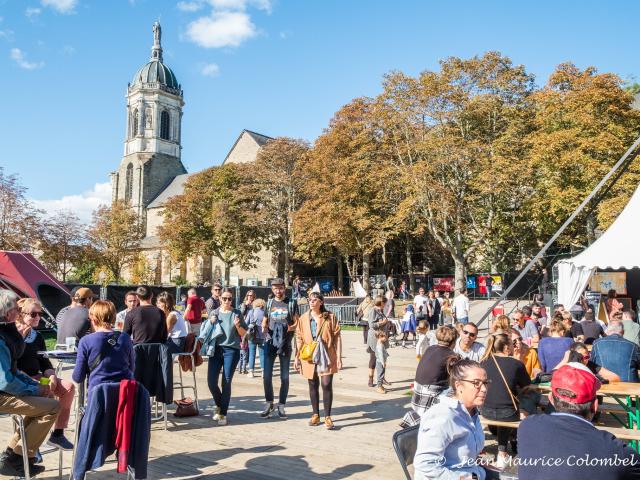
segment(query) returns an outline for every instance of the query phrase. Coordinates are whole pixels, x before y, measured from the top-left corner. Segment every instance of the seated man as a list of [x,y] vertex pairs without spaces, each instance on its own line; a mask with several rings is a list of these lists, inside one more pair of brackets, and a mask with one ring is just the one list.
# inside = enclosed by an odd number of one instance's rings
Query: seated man
[[478,329],[474,323],[470,322],[463,326],[461,335],[456,342],[454,352],[464,358],[480,362],[485,353],[485,347],[482,343],[478,342],[477,343]]
[[96,295],[88,288],[82,287],[77,290],[73,298],[74,306],[68,309],[58,321],[57,344],[65,344],[67,338],[75,338],[77,344],[82,337],[89,333],[90,325],[88,311]]
[[556,370],[552,378],[550,400],[556,411],[551,414],[541,414],[529,416],[521,422],[517,433],[519,462],[518,479],[523,480],[581,480],[585,479],[616,480],[640,477],[640,458],[636,452],[623,444],[610,433],[600,430],[590,423],[597,410],[598,403],[596,394],[601,384],[587,367],[579,363],[569,363]]
[[153,343],[166,343],[168,336],[165,313],[157,307],[152,304],[153,293],[148,286],[141,286],[136,289],[136,294],[139,300],[140,304],[127,313],[125,319],[124,332],[131,337],[134,344]]
[[[44,466],[35,464],[36,451],[45,440],[57,417],[59,410],[59,401],[50,398],[51,392],[48,385],[41,385],[17,369],[17,361],[24,349],[24,340],[14,324],[18,314],[17,296],[9,290],[0,290],[0,414],[16,414],[24,416],[26,443],[29,460],[29,474],[35,475],[44,471]],[[21,477],[25,475],[22,456],[24,444],[16,432],[11,439],[5,452],[0,455],[0,476],[16,476]]]
[[640,382],[638,375],[638,370],[640,367],[640,349],[635,343],[625,339],[623,336],[624,332],[622,322],[611,320],[607,328],[607,336],[594,341],[591,356],[594,363],[618,375],[623,382]]

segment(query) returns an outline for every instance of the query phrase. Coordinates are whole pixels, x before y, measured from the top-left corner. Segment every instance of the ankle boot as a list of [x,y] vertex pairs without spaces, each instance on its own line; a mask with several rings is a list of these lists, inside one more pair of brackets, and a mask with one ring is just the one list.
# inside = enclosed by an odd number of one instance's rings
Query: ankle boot
[[370,387],[374,387],[375,386],[373,382],[373,376],[369,376],[368,386]]

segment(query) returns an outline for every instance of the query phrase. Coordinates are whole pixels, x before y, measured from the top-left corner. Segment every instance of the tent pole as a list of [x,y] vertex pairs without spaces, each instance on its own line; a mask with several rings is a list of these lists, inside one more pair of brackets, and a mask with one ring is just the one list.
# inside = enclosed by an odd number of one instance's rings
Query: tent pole
[[625,153],[574,211],[571,215],[540,250],[530,261],[517,277],[485,313],[476,325],[480,326],[486,320],[494,308],[501,303],[518,283],[531,269],[540,258],[544,255],[547,250],[582,211],[589,202],[593,199],[606,183],[625,162],[633,160],[639,153],[637,150],[640,145],[640,137],[638,137],[631,147]]

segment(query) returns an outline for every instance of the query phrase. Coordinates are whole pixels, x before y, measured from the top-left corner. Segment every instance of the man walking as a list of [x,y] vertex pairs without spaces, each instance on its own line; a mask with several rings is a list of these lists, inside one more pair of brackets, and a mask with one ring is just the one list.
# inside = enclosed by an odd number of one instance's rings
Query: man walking
[[[298,319],[298,306],[296,301],[285,297],[286,288],[281,277],[271,280],[271,285],[273,296],[267,303],[265,311],[265,316],[262,322],[262,329],[265,340],[263,345],[261,363],[263,367],[263,384],[265,395],[266,405],[260,416],[267,419],[275,409],[280,418],[287,418],[285,408],[289,387],[289,376],[294,326]],[[280,360],[280,378],[281,382],[279,394],[279,404],[274,408],[274,395],[272,377],[276,356]]]
[[469,300],[466,294],[466,288],[461,288],[458,295],[454,298],[453,305],[453,311],[456,321],[465,324],[467,324],[469,320]]
[[211,291],[212,295],[205,303],[206,308],[209,316],[215,310],[216,310],[220,307],[221,301],[220,297],[222,289],[222,285],[218,282],[217,282],[212,286]]

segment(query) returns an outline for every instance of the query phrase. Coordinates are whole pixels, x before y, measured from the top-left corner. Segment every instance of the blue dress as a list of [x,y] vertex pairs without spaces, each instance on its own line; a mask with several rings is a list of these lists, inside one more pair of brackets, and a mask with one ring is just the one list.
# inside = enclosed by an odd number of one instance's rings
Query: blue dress
[[401,326],[403,334],[404,333],[414,333],[416,329],[416,320],[415,316],[412,312],[408,317],[405,315]]

